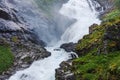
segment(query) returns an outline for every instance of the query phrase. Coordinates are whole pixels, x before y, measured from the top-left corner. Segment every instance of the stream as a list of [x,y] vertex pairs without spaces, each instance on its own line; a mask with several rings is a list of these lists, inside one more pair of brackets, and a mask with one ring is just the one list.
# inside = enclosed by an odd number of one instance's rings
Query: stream
[[[51,38],[52,42],[52,45],[47,45],[49,46],[45,47],[50,53],[51,51],[51,56],[47,58],[33,62],[33,63],[30,67],[26,69],[21,71],[17,71],[16,74],[12,75],[9,79],[10,80],[55,80],[55,69],[59,68],[59,64],[63,61],[68,61],[66,60],[71,59],[71,55],[70,51],[69,53],[64,50],[59,48],[61,44],[66,43],[72,42],[74,43],[76,42],[84,36],[84,35],[89,33],[89,26],[93,24],[93,23],[100,24],[100,20],[98,18],[99,12],[96,11],[91,1],[92,0],[69,0],[67,3],[63,4],[62,8],[59,11],[60,14],[65,16],[69,18],[70,19],[74,19],[77,21],[71,25],[64,31],[59,40],[58,42],[54,41],[54,37]],[[46,36],[46,35],[44,34],[44,33],[41,35]],[[37,24],[40,22],[36,23]],[[33,18],[32,16],[31,18]]]

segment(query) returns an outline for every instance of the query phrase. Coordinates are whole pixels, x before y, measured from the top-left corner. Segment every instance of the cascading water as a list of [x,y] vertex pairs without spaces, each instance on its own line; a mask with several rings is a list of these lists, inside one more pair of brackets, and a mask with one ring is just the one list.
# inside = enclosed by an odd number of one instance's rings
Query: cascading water
[[62,36],[61,38],[63,41],[72,42],[76,42],[86,34],[87,34],[89,30],[88,30],[90,25],[92,25],[94,23],[101,23],[99,22],[101,21],[96,18],[97,14],[97,13],[94,8],[92,10],[91,8],[93,7],[90,7],[87,0],[70,0],[66,5],[65,3],[60,11],[60,13],[64,15],[70,17],[68,18],[73,18],[77,20],[77,22],[70,26],[65,32]]
[[[54,43],[54,46],[48,47],[45,48],[53,54],[49,57],[42,60],[37,61],[33,63],[30,67],[31,68],[26,69],[22,71],[18,71],[15,75],[11,76],[9,80],[55,80],[55,69],[59,67],[59,64],[63,61],[65,61],[71,58],[70,55],[71,54],[64,51],[65,50],[59,49],[58,51],[54,50],[59,47],[62,43],[69,42],[76,42],[86,34],[88,33],[88,27],[94,23],[98,23],[99,25],[100,21],[101,20],[97,19],[98,14],[93,7],[93,10],[89,5],[88,0],[69,0],[68,3],[64,4],[60,11],[61,14],[68,17],[68,18],[72,18],[77,20],[76,22],[67,28],[67,29],[61,37],[61,39],[58,43]],[[91,3],[90,4],[92,7]],[[44,37],[44,34],[43,35]]]

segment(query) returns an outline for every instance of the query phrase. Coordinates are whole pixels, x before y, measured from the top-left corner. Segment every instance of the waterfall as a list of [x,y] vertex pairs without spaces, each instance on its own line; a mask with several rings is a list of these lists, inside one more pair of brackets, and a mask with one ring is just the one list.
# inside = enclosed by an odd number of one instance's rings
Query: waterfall
[[100,21],[101,20],[97,19],[97,14],[98,14],[94,9],[90,9],[93,7],[90,7],[87,0],[70,0],[68,3],[70,4],[64,4],[61,10],[60,9],[60,13],[64,15],[70,17],[68,18],[73,18],[77,20],[76,23],[75,23],[68,28],[62,36],[61,38],[63,41],[70,42],[76,42],[86,34],[88,34],[89,29],[88,31],[90,25],[92,25],[94,23],[100,23]]
[[[52,55],[49,57],[42,60],[36,61],[27,69],[21,71],[15,72],[17,73],[12,76],[11,76],[9,80],[55,80],[55,69],[58,68],[59,68],[59,64],[63,61],[65,61],[71,58],[70,53],[66,52],[62,49],[59,48],[60,45],[67,42],[76,42],[80,39],[86,34],[88,34],[88,30],[89,26],[95,23],[99,24],[100,22],[101,21],[97,18],[98,14],[95,10],[91,4],[92,3],[89,3],[88,4],[88,0],[70,0],[65,4],[63,5],[59,12],[63,15],[69,18],[70,19],[76,19],[76,22],[70,26],[66,29],[61,37],[61,39],[57,42],[53,44],[55,45],[50,47],[46,47],[47,50],[51,52]],[[46,34],[42,33],[43,36],[46,36]],[[51,40],[54,40],[54,37],[52,37]],[[57,51],[54,49],[58,49]],[[89,6],[91,5],[92,7]],[[89,1],[90,2],[91,2],[90,0]],[[48,30],[49,32],[49,29]]]

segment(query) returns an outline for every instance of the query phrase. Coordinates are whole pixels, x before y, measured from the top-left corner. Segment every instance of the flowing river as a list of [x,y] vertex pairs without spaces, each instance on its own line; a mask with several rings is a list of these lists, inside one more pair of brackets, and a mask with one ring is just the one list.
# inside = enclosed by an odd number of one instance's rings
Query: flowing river
[[[88,34],[88,32],[89,26],[93,24],[94,23],[99,24],[100,22],[101,21],[97,18],[99,13],[96,11],[91,1],[89,0],[69,0],[67,3],[63,4],[63,5],[59,12],[60,14],[65,16],[71,19],[76,19],[76,22],[68,27],[62,35],[60,40],[59,41],[54,43],[53,46],[50,46],[46,47],[47,50],[51,52],[51,56],[47,58],[37,61],[34,62],[30,67],[26,69],[21,71],[17,71],[16,74],[15,74],[8,79],[10,80],[55,80],[55,69],[58,68],[59,68],[59,64],[63,61],[65,61],[71,58],[70,53],[66,52],[62,49],[59,48],[60,45],[64,43],[71,42],[76,42],[80,39],[86,34]],[[53,39],[51,38],[51,40],[55,40]],[[29,3],[29,0],[28,1]],[[43,35],[44,37],[44,34]],[[58,50],[55,50],[56,49]]]

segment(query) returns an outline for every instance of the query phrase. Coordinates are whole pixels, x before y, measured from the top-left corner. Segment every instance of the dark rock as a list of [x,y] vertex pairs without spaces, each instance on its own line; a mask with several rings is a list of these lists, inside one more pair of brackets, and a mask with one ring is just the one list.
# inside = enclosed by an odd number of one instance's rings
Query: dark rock
[[27,39],[32,42],[36,44],[41,45],[43,47],[47,46],[45,45],[47,44],[38,38],[38,35],[35,34],[37,33],[32,32],[34,33],[29,33],[31,34],[27,35]]
[[96,1],[101,5],[102,12],[100,12],[99,18],[102,19],[102,17],[108,13],[115,8],[114,4],[114,0],[92,0],[93,2]]
[[[7,33],[8,34],[3,36],[5,37],[0,38],[0,45],[2,45],[9,44],[11,48],[12,52],[13,53],[15,58],[13,66],[7,71],[4,72],[2,76],[1,74],[2,78],[0,76],[0,80],[2,79],[4,80],[8,78],[16,72],[16,71],[21,70],[22,70],[29,67],[33,62],[34,61],[47,57],[51,55],[51,53],[46,51],[46,49],[45,49],[41,46],[31,42],[32,41],[27,40],[29,41],[27,43],[25,39],[24,40],[24,35],[21,35],[17,34],[16,32],[16,36],[18,37],[16,37],[12,35],[11,34],[10,41],[6,39],[8,38],[6,36],[9,34],[10,36],[10,33]],[[20,35],[21,38],[22,39],[18,39]],[[5,38],[4,39],[4,40],[1,39]]]
[[93,0],[91,1],[96,1],[102,6],[104,10],[108,10],[112,8],[113,8],[114,4],[113,0]]
[[71,72],[71,68],[72,64],[71,61],[64,61],[60,64],[60,68],[56,69],[56,80],[76,80],[74,73]]
[[59,49],[54,49],[54,51],[60,51],[62,49],[57,48]]
[[9,7],[8,8],[8,4],[7,6],[4,0],[1,0],[0,5],[0,18],[6,20],[10,20],[14,22],[20,22],[20,21],[17,16],[16,11],[16,10]]
[[62,48],[66,50],[64,51],[70,52],[75,51],[75,49],[76,43],[74,43],[70,42],[72,43],[66,43],[61,45],[60,48]]
[[110,26],[107,28],[106,27],[106,32],[104,34],[104,39],[103,37],[104,41],[106,41],[105,46],[106,44],[106,47],[109,52],[117,50],[120,50],[120,23],[117,23],[117,24]]
[[11,16],[9,15],[10,14],[2,10],[0,10],[0,18],[7,20],[11,20]]
[[[4,2],[4,0],[0,0],[0,46],[6,45],[10,46],[11,50],[14,55],[14,59],[13,66],[6,71],[3,72],[0,76],[0,80],[4,80],[8,79],[11,75],[15,74],[16,71],[22,70],[29,67],[33,62],[34,61],[41,59],[42,59],[51,55],[51,53],[46,51],[47,50],[42,47],[46,45],[45,44],[42,40],[38,39],[38,37],[34,31],[30,29],[26,28],[27,27],[25,23],[21,23],[19,19],[20,15],[18,18],[17,13],[18,12],[14,9],[9,8]],[[13,0],[10,0],[11,3],[13,3]],[[24,78],[24,75],[23,76]]]
[[89,34],[92,34],[93,33],[95,29],[94,28],[98,26],[98,24],[94,24],[90,26],[89,29]]
[[71,59],[75,59],[79,57],[78,56],[76,53],[71,53]]

